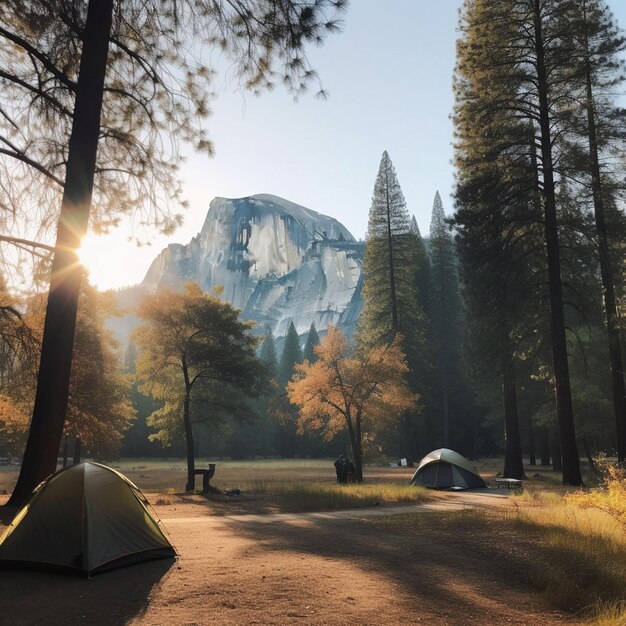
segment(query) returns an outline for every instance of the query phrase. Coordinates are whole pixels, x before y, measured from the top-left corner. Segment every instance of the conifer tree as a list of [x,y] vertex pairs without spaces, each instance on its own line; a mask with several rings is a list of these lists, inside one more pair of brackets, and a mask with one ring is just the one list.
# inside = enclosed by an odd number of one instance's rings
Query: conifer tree
[[415,290],[416,306],[421,313],[420,317],[416,319],[412,334],[413,344],[406,351],[409,368],[408,380],[411,390],[419,395],[420,399],[419,407],[413,408],[413,414],[409,416],[409,428],[412,433],[411,437],[415,444],[413,453],[418,459],[432,449],[431,441],[437,429],[435,425],[439,417],[438,406],[439,402],[433,393],[435,369],[433,343],[431,311],[432,283],[430,261],[415,216],[412,216],[409,232],[411,259],[410,265],[413,275]]
[[[263,366],[264,371],[269,383],[259,396],[250,401],[248,414],[242,419],[231,422],[222,434],[225,453],[236,459],[243,459],[258,456],[275,455],[275,440],[278,427],[273,409],[279,401],[279,393],[276,380],[278,368],[277,354],[272,330],[268,325],[265,337],[258,351],[258,357]],[[215,451],[215,441],[211,441],[211,450]]]
[[270,327],[268,328],[266,336],[261,345],[259,352],[259,357],[270,369],[270,377],[276,376],[278,365],[277,351],[276,350],[273,334]]
[[[454,82],[456,102],[454,120],[456,134],[455,159],[458,174],[455,192],[456,209],[455,222],[466,306],[471,320],[472,358],[480,373],[476,377],[483,395],[500,396],[504,419],[505,459],[504,476],[520,479],[524,477],[518,413],[519,364],[514,357],[526,347],[520,345],[520,337],[535,337],[541,326],[537,317],[536,276],[543,276],[545,259],[539,227],[541,223],[541,207],[537,200],[531,131],[528,123],[512,112],[497,106],[508,85],[498,80],[498,64],[491,64],[488,46],[482,45],[484,34],[480,28],[484,19],[480,3],[467,3],[463,36],[457,46],[457,68]],[[494,393],[494,379],[499,381],[499,394]]]
[[446,223],[445,213],[439,192],[435,192],[430,231],[430,259],[432,275],[431,308],[432,329],[434,344],[436,368],[438,373],[438,392],[441,409],[442,439],[444,447],[450,447],[450,400],[452,384],[458,385],[460,373],[459,364],[460,338],[459,317],[461,309],[454,245],[450,229]]
[[472,37],[471,44],[465,44],[465,60],[459,67],[460,71],[473,79],[479,96],[491,94],[475,112],[479,121],[495,113],[509,113],[528,126],[532,139],[524,144],[530,147],[530,159],[535,169],[537,199],[542,212],[543,239],[546,255],[546,278],[549,312],[551,360],[563,461],[563,480],[565,484],[580,485],[582,481],[576,440],[567,347],[557,195],[559,178],[557,168],[562,150],[564,120],[559,111],[558,103],[570,94],[571,84],[564,69],[571,61],[570,51],[564,46],[566,40],[561,17],[568,4],[567,0],[510,0],[495,3],[484,0],[466,0],[462,15],[461,32]]
[[614,94],[624,87],[624,62],[622,56],[626,46],[626,39],[616,26],[611,11],[603,0],[580,0],[571,6],[566,15],[573,64],[568,73],[576,90],[577,101],[585,105],[568,109],[579,115],[572,122],[574,141],[583,158],[575,169],[589,180],[593,210],[604,305],[613,401],[617,435],[617,450],[619,463],[626,460],[626,389],[620,333],[620,325],[616,299],[616,284],[618,280],[615,259],[610,250],[615,244],[617,226],[615,218],[611,221],[611,210],[614,205],[615,189],[611,164],[624,152],[626,135],[626,111],[616,106]]
[[[411,366],[408,377],[412,391],[422,393],[422,380],[418,380],[419,372],[417,365],[424,353],[424,313],[419,299],[416,280],[419,242],[415,234],[411,232],[411,223],[404,196],[398,181],[395,169],[386,150],[382,156],[374,188],[369,215],[367,239],[363,270],[363,291],[364,305],[358,325],[357,340],[359,350],[365,352],[374,346],[389,344],[398,334],[402,336],[402,347]],[[416,458],[420,429],[417,424],[417,409],[401,418],[395,438],[399,441],[399,453],[408,458]]]
[[308,333],[307,338],[303,352],[303,358],[311,363],[315,362],[317,356],[315,353],[315,347],[320,344],[320,340],[319,335],[316,329],[314,322],[312,322]]
[[364,346],[391,342],[398,333],[408,333],[420,312],[416,308],[416,292],[411,269],[411,252],[409,235],[410,221],[405,199],[399,184],[395,169],[386,150],[382,156],[374,188],[369,214],[368,229],[363,271],[364,275],[363,290],[364,306],[359,323],[359,343]]
[[[457,177],[455,222],[458,234],[457,240],[466,302],[472,322],[472,336],[474,347],[474,361],[481,366],[482,373],[479,377],[490,381],[495,370],[500,378],[502,405],[504,416],[505,456],[504,477],[524,479],[518,412],[518,385],[514,351],[519,348],[514,339],[519,335],[521,312],[524,306],[524,288],[533,282],[526,260],[529,256],[525,240],[512,237],[511,232],[520,231],[520,212],[525,215],[528,193],[516,197],[507,181],[500,178],[498,172],[512,167],[512,163],[506,161],[492,139],[487,139],[481,143],[471,121],[472,117],[461,110],[472,101],[467,92],[457,91],[456,144]],[[469,129],[462,120],[469,120]]]
[[294,372],[294,368],[296,364],[302,362],[303,358],[299,337],[293,322],[291,320],[285,340],[279,363],[278,372],[279,380],[282,389],[291,378]]
[[430,303],[432,284],[430,261],[417,222],[415,215],[411,217],[410,234],[413,236],[412,249],[414,255],[415,277],[417,293],[417,298],[426,317],[430,314]]
[[300,340],[293,321],[289,326],[279,361],[277,377],[278,387],[277,398],[273,409],[278,421],[275,434],[275,445],[278,453],[284,456],[293,457],[296,452],[297,443],[296,432],[297,408],[288,401],[286,386],[294,374],[296,365],[302,362],[303,358]]

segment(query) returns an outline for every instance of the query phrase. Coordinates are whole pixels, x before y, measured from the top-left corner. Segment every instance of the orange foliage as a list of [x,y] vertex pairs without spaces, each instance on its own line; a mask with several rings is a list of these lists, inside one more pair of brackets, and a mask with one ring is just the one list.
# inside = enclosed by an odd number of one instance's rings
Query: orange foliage
[[334,327],[330,327],[326,336],[315,349],[318,360],[314,363],[305,362],[296,367],[296,372],[287,387],[290,402],[299,407],[298,429],[300,433],[310,430],[322,430],[329,439],[342,429],[348,429],[356,462],[360,460],[364,427],[378,425],[398,419],[403,413],[414,408],[419,397],[411,393],[405,379],[408,368],[399,337],[390,345],[374,347],[361,358],[353,355],[346,337]]
[[[130,396],[130,381],[128,376],[123,374],[118,344],[111,331],[106,328],[105,319],[117,313],[113,298],[110,294],[98,292],[85,278],[81,287],[74,342],[67,411],[64,427],[64,434],[80,438],[86,453],[99,458],[113,458],[118,452],[125,432],[130,426],[135,415]],[[46,298],[40,294],[31,299],[25,320],[34,336],[41,340],[45,316]],[[29,412],[32,411],[36,377],[32,377],[32,387],[24,389],[24,395],[28,396]]]
[[4,395],[0,395],[0,442],[2,442],[0,449],[0,453],[20,454],[23,447],[30,422],[29,416],[25,413],[8,397]]

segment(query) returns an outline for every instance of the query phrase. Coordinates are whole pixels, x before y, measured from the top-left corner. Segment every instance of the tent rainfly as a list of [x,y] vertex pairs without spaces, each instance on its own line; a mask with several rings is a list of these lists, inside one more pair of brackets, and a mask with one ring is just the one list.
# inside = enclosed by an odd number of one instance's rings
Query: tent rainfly
[[448,490],[459,490],[477,488],[483,488],[487,486],[481,477],[471,465],[468,460],[459,454],[449,449],[442,448],[431,452],[422,459],[410,482],[413,484],[433,489]]
[[67,468],[52,475],[36,489],[28,502],[18,513],[9,527],[0,539],[0,564],[43,566],[66,568],[89,575],[118,567],[155,559],[176,557],[176,553],[148,508],[147,501],[139,489],[127,478],[113,469],[97,463],[85,462]]

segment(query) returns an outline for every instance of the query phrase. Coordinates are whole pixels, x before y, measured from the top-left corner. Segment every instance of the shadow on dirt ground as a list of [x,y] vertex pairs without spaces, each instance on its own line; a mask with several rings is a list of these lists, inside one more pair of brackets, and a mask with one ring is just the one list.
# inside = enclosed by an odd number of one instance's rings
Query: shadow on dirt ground
[[[472,523],[479,521],[472,512],[420,514],[425,523],[417,533],[395,532],[386,527],[384,519],[312,519],[275,521],[271,524],[229,517],[230,531],[251,541],[252,546],[243,557],[244,561],[255,552],[312,555],[334,563],[335,572],[318,572],[331,584],[342,586],[344,582],[343,571],[356,569],[378,579],[383,578],[394,591],[395,602],[402,605],[403,613],[413,614],[416,623],[474,624],[548,624],[579,623],[571,616],[553,610],[532,583],[530,560],[536,558],[537,546],[529,541],[507,546],[507,535],[485,536],[485,529]],[[447,524],[446,520],[458,515],[472,517],[472,522],[460,526]],[[390,615],[379,623],[394,623]],[[318,583],[314,573],[309,582]],[[369,592],[377,593],[375,584]]]
[[162,626],[166,625],[267,626],[381,626],[395,624],[425,624],[429,626],[540,625],[581,624],[581,619],[553,610],[532,579],[530,563],[543,557],[531,537],[520,540],[502,516],[491,526],[472,510],[453,510],[439,499],[428,506],[440,512],[416,512],[402,506],[392,516],[380,509],[304,514],[207,515],[204,503],[184,502],[169,497],[156,507],[180,555],[178,562],[158,561],[116,570],[86,580],[65,575],[20,571],[0,571],[0,620],[9,615],[11,625],[86,623],[92,625]]
[[100,624],[121,625],[143,614],[149,605],[152,590],[176,563],[171,558],[106,572],[89,579],[66,573],[3,569],[0,573],[0,622],[17,626],[37,624],[67,625],[72,624]]

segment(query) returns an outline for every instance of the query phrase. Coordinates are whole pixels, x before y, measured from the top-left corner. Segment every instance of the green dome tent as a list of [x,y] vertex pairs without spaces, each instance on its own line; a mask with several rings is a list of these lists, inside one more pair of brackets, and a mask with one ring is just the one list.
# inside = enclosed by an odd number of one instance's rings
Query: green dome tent
[[413,484],[433,489],[450,490],[457,490],[477,488],[483,488],[487,486],[484,481],[471,465],[468,460],[459,454],[447,448],[441,448],[430,453],[422,459],[410,482]]
[[112,469],[98,463],[84,462],[67,468],[52,475],[35,490],[29,501],[18,513],[9,527],[0,539],[0,564],[44,566],[66,568],[90,575],[114,568],[154,559],[175,557],[176,553],[148,508],[148,503],[138,488],[124,476]]

